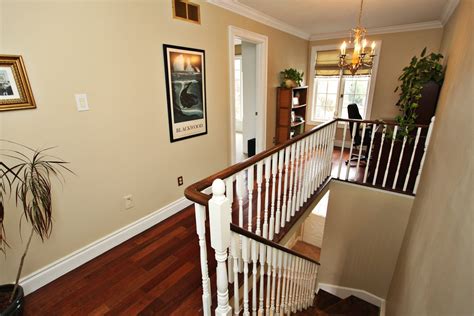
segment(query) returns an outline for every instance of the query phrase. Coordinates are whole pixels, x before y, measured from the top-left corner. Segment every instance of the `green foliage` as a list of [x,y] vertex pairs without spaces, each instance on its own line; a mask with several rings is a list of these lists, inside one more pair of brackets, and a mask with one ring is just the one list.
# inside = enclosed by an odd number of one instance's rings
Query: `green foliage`
[[[407,67],[403,68],[403,72],[398,79],[401,82],[394,92],[400,91],[398,102],[396,104],[400,109],[401,114],[395,118],[400,127],[396,137],[400,139],[406,136],[410,138],[410,134],[415,128],[415,120],[417,116],[415,112],[419,105],[419,101],[422,95],[421,93],[424,85],[431,81],[442,84],[444,77],[443,67],[440,61],[444,55],[437,53],[432,53],[426,56],[426,46],[421,53],[419,58],[415,56],[412,58],[410,63]],[[393,137],[390,132],[387,137]]]
[[289,69],[286,69],[280,73],[282,78],[282,87],[285,86],[285,80],[292,80],[299,86],[300,86],[303,79],[304,73],[305,72],[301,72],[301,74],[298,70],[291,68],[287,68]]

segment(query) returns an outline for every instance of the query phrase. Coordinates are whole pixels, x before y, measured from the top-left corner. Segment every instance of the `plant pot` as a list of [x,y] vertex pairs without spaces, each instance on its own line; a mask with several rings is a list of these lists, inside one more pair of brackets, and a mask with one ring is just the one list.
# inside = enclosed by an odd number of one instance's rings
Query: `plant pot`
[[295,81],[290,79],[286,79],[284,83],[285,83],[285,87],[288,88],[293,88],[297,86],[296,82]]
[[[24,298],[24,292],[22,287],[20,286],[19,285],[14,299],[12,303],[10,303],[7,307],[2,310],[0,310],[0,316],[18,316],[23,314]],[[14,286],[13,284],[9,284],[5,285],[1,285],[0,288],[0,292],[1,294],[5,293],[9,293],[13,290]]]

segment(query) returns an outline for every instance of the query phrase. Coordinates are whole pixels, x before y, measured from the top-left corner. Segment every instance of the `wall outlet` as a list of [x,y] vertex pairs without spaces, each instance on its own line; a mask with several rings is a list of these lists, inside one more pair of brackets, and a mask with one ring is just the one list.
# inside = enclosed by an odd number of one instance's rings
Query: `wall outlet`
[[125,204],[125,208],[126,210],[134,207],[134,205],[133,196],[131,195],[127,195],[123,197]]
[[88,111],[89,109],[89,105],[87,99],[87,95],[83,93],[81,94],[75,94],[75,97],[77,109],[79,112],[84,111]]
[[183,177],[181,176],[180,175],[177,179],[178,183],[178,187],[179,186],[183,185],[184,181],[183,183]]

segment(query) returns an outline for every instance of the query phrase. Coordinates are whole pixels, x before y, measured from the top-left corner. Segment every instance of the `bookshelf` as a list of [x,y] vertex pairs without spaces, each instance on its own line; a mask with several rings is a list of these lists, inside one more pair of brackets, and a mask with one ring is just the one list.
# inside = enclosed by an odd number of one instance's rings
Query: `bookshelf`
[[[275,144],[280,144],[300,134],[304,133],[306,122],[306,112],[308,92],[308,86],[302,86],[304,87],[287,88],[277,87],[277,111],[276,134]],[[292,117],[292,112],[294,113],[293,118]]]

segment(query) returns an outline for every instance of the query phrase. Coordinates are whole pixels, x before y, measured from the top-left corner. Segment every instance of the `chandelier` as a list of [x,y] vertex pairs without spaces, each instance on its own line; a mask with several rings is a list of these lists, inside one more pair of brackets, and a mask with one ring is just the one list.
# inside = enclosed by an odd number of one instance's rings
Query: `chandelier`
[[353,52],[349,62],[346,61],[346,52],[347,44],[345,40],[340,47],[339,66],[341,69],[350,71],[352,75],[356,74],[357,70],[363,67],[366,68],[372,68],[373,64],[373,60],[375,56],[375,41],[373,41],[371,45],[370,52],[367,48],[367,40],[365,37],[367,31],[361,24],[361,22],[363,3],[364,0],[361,0],[358,22],[358,26],[352,29],[351,36],[350,34],[349,44],[353,44]]

